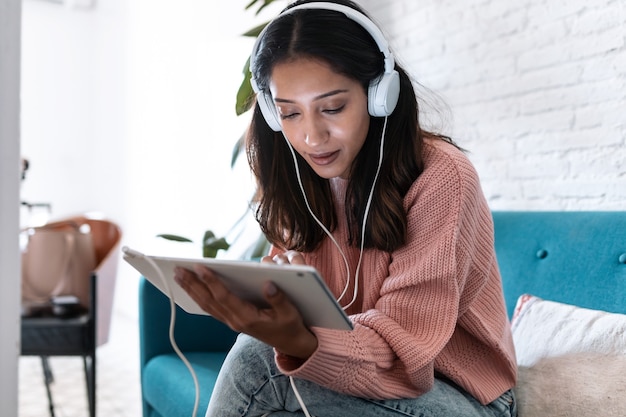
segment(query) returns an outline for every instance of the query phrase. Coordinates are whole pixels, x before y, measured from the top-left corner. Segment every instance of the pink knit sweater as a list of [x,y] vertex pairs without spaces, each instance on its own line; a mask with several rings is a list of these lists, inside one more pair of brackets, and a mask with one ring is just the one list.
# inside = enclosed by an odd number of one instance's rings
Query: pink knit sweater
[[[485,405],[516,384],[516,359],[502,293],[501,281],[494,251],[492,219],[475,170],[464,154],[448,143],[436,140],[427,140],[424,148],[425,170],[413,184],[404,199],[408,220],[408,240],[406,245],[392,253],[369,249],[364,252],[356,301],[347,311],[356,328],[351,332],[317,328],[311,329],[318,338],[318,350],[304,363],[277,352],[276,363],[285,374],[309,380],[334,390],[359,397],[380,399],[417,397],[431,389],[435,374],[444,376],[458,384]],[[318,269],[335,295],[340,296],[346,282],[345,264],[335,245],[327,238],[319,249],[305,255],[307,262]],[[351,300],[359,249],[347,246],[347,225],[342,220],[333,234],[349,260],[352,278],[346,296],[340,301],[343,306]],[[346,181],[334,180],[335,201],[340,219],[344,219],[343,208]],[[273,247],[272,253],[281,252]]]

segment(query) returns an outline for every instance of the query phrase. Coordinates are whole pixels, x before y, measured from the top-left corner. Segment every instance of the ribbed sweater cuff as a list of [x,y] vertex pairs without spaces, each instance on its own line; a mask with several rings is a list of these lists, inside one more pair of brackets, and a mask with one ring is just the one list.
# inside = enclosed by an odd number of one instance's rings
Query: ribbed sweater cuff
[[346,356],[338,353],[349,350],[349,346],[353,344],[351,340],[351,332],[346,331],[326,329],[313,327],[311,329],[318,339],[318,349],[305,361],[276,352],[276,362],[279,370],[286,375],[297,377],[318,382],[325,382],[325,385],[332,384],[346,367]]

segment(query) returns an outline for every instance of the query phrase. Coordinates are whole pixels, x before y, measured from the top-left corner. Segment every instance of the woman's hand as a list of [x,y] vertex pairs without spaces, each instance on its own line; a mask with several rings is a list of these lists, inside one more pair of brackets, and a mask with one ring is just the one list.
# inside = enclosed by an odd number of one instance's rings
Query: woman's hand
[[[175,271],[175,280],[194,300],[201,308],[212,316],[226,324],[234,330],[248,334],[272,346],[282,353],[298,358],[306,359],[317,349],[317,338],[304,324],[302,317],[297,309],[283,292],[278,289],[275,284],[269,281],[264,285],[264,296],[270,308],[258,308],[253,304],[241,299],[230,291],[223,285],[214,272],[204,266],[196,266],[194,271],[178,267]],[[261,261],[279,264],[291,263],[296,264],[304,264],[304,259],[301,254],[294,252],[287,252],[273,258],[265,257]]]
[[288,251],[281,254],[278,254],[273,257],[266,256],[261,259],[261,262],[268,263],[282,264],[286,264],[305,265],[305,260],[302,254],[296,251]]

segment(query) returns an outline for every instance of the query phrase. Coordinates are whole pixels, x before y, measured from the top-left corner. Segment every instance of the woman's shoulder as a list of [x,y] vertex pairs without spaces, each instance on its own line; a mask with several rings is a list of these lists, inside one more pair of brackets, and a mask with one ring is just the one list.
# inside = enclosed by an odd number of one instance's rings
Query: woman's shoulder
[[450,140],[437,137],[429,137],[424,139],[423,152],[424,163],[426,168],[428,167],[428,163],[439,158],[443,158],[447,160],[451,163],[465,163],[469,162],[465,152],[457,145]]
[[424,140],[423,153],[424,170],[417,178],[407,194],[405,204],[410,206],[426,199],[433,199],[433,202],[445,200],[449,203],[457,205],[462,201],[468,199],[474,199],[482,193],[478,175],[473,165],[463,150],[452,143],[443,139],[429,138]]
[[428,138],[424,140],[423,155],[424,169],[420,177],[424,176],[435,175],[442,179],[442,171],[448,171],[447,177],[454,175],[458,176],[460,180],[470,179],[473,181],[477,180],[477,174],[473,165],[467,156],[465,151],[451,142],[444,139],[436,138]]

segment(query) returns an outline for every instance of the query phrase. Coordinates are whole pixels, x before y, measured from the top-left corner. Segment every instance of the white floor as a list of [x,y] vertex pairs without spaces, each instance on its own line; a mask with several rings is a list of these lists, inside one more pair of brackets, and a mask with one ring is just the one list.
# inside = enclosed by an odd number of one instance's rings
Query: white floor
[[[96,355],[96,415],[111,417],[141,417],[141,410],[139,372],[138,331],[136,320],[117,314],[112,319],[109,342],[98,348]],[[51,357],[50,363],[55,381],[51,386],[56,417],[85,417],[89,415],[87,401],[83,362],[81,357]],[[19,364],[19,417],[45,417],[50,415],[40,357],[21,357]]]

